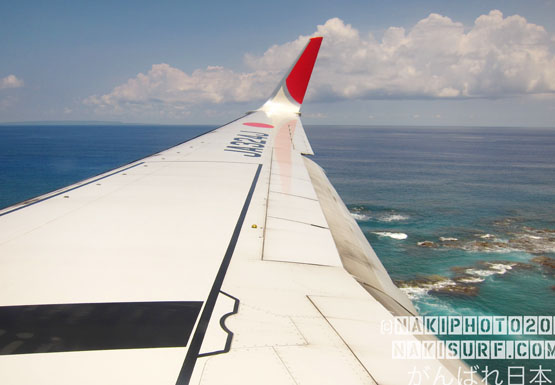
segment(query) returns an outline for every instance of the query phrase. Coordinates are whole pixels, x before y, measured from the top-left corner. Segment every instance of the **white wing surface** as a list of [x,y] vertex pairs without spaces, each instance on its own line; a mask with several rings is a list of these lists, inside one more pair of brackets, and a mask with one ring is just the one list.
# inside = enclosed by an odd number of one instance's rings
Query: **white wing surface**
[[392,336],[381,332],[381,324],[398,315],[417,314],[409,300],[397,289],[320,167],[305,156],[314,154],[301,124],[299,112],[322,39],[313,37],[271,97],[260,109],[224,126],[162,152],[91,179],[0,211],[0,385],[30,384],[154,384],[159,385],[220,384],[408,384],[413,367],[443,368],[446,379],[455,375],[454,366],[438,360],[392,360],[392,342],[396,337],[422,342],[413,336]]

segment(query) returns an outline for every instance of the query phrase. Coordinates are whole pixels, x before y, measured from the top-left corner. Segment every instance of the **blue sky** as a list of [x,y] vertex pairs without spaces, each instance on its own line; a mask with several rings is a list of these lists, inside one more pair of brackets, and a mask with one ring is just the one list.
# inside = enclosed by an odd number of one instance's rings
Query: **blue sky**
[[111,120],[138,122],[192,124],[196,123],[219,124],[259,106],[309,36],[324,34],[324,44],[303,110],[304,122],[316,124],[510,125],[535,126],[555,126],[555,2],[551,0],[521,1],[282,1],[278,2],[244,1],[240,2],[146,1],[23,1],[0,2],[0,122],[46,120]]

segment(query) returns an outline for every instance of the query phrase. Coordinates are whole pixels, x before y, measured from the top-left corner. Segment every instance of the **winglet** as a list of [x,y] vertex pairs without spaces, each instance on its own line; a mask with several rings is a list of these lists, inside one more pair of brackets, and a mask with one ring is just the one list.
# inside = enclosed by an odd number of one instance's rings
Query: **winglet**
[[300,104],[302,104],[304,97],[313,69],[319,50],[322,41],[322,37],[317,37],[311,39],[288,75],[285,82],[290,95],[294,100]]
[[322,41],[323,37],[315,37],[310,39],[305,48],[280,83],[268,101],[262,106],[261,110],[268,112],[272,112],[276,110],[282,111],[285,110],[299,113],[313,69]]

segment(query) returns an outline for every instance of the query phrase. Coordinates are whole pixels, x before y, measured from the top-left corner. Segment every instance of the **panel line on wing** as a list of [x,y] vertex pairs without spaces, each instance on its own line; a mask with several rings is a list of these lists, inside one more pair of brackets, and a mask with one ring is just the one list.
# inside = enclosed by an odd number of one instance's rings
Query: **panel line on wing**
[[[262,252],[260,258],[262,261],[263,259],[266,242],[267,224],[268,212],[270,201],[271,185],[272,171],[272,167],[273,163],[271,160],[269,163],[268,181],[268,185],[265,204],[266,204],[264,218],[264,223],[262,243]],[[272,146],[271,151],[270,159],[273,159],[274,148]]]
[[271,190],[270,192],[272,193],[285,195],[289,196],[294,197],[305,199],[313,201],[320,201],[317,199],[308,197],[294,194],[286,193],[287,192],[277,191]]
[[266,216],[269,218],[279,219],[281,220],[288,221],[292,222],[299,223],[312,226],[319,228],[326,229],[330,229],[327,227],[323,226],[307,222],[296,220],[291,219],[282,217],[274,216]]
[[213,311],[232,257],[253,195],[262,169],[262,164],[258,164],[254,177],[235,227],[227,249],[213,285],[203,310],[182,367],[175,385],[184,385],[189,384],[208,326]]
[[223,160],[221,161],[198,160],[159,160],[161,161],[155,160],[149,160],[148,163],[215,163],[236,164],[253,164],[250,162],[228,161]]
[[375,383],[378,384],[376,380],[369,371],[367,367],[365,366],[361,360],[355,353],[351,347],[339,333],[329,320],[323,313],[313,300],[310,295],[306,296],[309,301],[336,334],[346,347],[347,347],[354,357],[364,369],[366,372]]
[[8,214],[36,204],[50,199],[77,189],[99,181],[138,166],[143,164],[146,162],[141,162],[125,168],[103,176],[92,180],[86,183],[81,184],[77,186],[67,189],[61,191],[52,195],[47,196],[41,199],[35,200],[21,206],[0,214],[1,217]]
[[220,327],[225,331],[227,335],[225,344],[224,349],[216,351],[205,353],[199,354],[198,358],[216,355],[226,353],[230,351],[233,338],[234,334],[225,324],[227,318],[238,313],[240,303],[239,299],[225,292],[220,290],[220,293],[234,300],[234,306],[232,311],[225,314],[220,318],[219,323]]

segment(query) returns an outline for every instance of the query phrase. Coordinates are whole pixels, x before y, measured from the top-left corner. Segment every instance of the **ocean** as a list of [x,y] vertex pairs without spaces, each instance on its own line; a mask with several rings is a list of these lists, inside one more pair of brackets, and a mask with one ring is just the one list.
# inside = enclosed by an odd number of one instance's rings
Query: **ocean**
[[[422,316],[550,316],[553,320],[555,312],[555,129],[526,128],[330,126],[309,125],[305,128],[316,154],[314,158],[324,169],[397,285],[413,300]],[[88,126],[0,126],[0,207],[5,207],[92,176],[169,147],[215,127],[212,126],[170,126],[140,125]],[[508,366],[525,367],[527,381],[531,380],[538,365],[552,370],[548,378],[555,381],[555,360],[532,359],[492,360],[468,359],[469,364],[478,366],[480,374],[486,365],[491,370],[499,370],[500,378],[507,382]],[[552,336],[536,335],[492,336],[493,339],[554,341]]]

